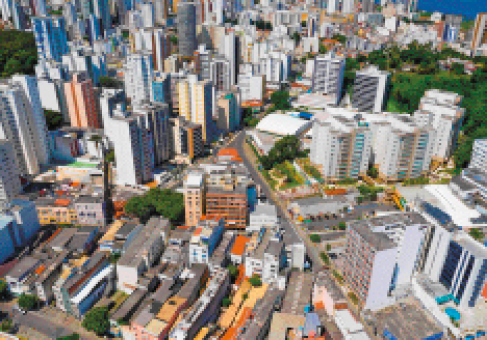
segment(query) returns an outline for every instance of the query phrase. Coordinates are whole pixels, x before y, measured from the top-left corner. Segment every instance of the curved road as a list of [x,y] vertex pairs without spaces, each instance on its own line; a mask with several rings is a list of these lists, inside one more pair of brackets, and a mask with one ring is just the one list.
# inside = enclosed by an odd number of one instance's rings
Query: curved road
[[235,136],[228,145],[228,146],[236,149],[242,159],[244,164],[248,169],[252,178],[256,184],[260,186],[263,191],[270,202],[276,206],[278,215],[281,220],[281,226],[285,231],[284,239],[290,239],[293,244],[298,240],[305,244],[307,254],[313,263],[313,270],[320,269],[322,266],[322,262],[316,249],[307,237],[307,235],[296,227],[290,218],[285,208],[280,204],[283,202],[276,202],[276,198],[273,192],[261,174],[257,171],[256,166],[248,157],[244,149],[245,141],[245,131],[239,131]]

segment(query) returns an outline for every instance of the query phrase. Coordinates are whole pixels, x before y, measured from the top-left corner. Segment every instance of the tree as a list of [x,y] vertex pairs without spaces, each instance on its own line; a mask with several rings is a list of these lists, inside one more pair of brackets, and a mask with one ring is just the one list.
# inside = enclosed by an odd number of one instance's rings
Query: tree
[[178,37],[174,35],[171,35],[170,37],[170,41],[173,45],[177,45],[178,43]]
[[347,227],[345,222],[341,221],[343,222],[339,222],[338,226],[339,230],[346,230],[346,226]]
[[99,76],[99,82],[101,87],[117,89],[122,87],[122,83],[118,80],[112,77],[105,76],[101,76],[100,78]]
[[230,306],[232,301],[231,300],[229,297],[224,297],[226,298],[223,298],[222,302],[222,306],[224,307],[228,307]]
[[311,234],[309,237],[312,242],[315,243],[319,243],[321,240],[320,236],[317,234]]
[[295,42],[296,46],[298,45],[301,39],[301,37],[299,33],[298,32],[294,32],[292,36],[292,38]]
[[5,280],[0,280],[0,299],[4,300],[5,299],[9,296],[9,292],[8,285]]
[[110,328],[109,317],[109,313],[107,307],[95,307],[87,312],[83,321],[82,326],[86,329],[95,333],[99,336],[103,336],[108,332]]
[[77,333],[73,333],[73,334],[66,336],[57,338],[57,340],[79,340],[80,338],[80,337]]
[[484,237],[484,235],[480,228],[471,228],[469,231],[469,235],[473,238],[478,241],[482,241],[482,240]]
[[44,109],[44,114],[46,121],[47,126],[49,131],[55,131],[62,127],[63,125],[63,118],[61,113],[55,111]]
[[333,39],[336,40],[341,43],[344,44],[346,41],[347,40],[345,36],[340,34],[335,34],[334,36],[333,34]]
[[13,327],[13,323],[11,319],[7,318],[2,321],[0,325],[0,331],[6,333],[10,333]]
[[245,301],[248,297],[248,293],[244,293],[243,295],[242,293],[242,299]]
[[125,207],[126,213],[137,217],[144,223],[149,220],[153,216],[162,216],[168,219],[173,223],[176,223],[182,221],[184,217],[184,199],[183,194],[167,189],[162,189],[154,188],[143,196],[134,197],[130,199]]
[[331,251],[332,247],[331,244],[327,244],[326,247],[326,249],[328,252]]
[[326,54],[327,52],[327,47],[326,49],[325,45],[321,44],[319,46],[319,53],[322,54]]
[[111,163],[115,163],[115,153],[114,149],[110,149],[110,151],[109,149],[106,155],[106,158],[107,162]]
[[260,277],[259,276],[254,274],[251,278],[248,279],[249,283],[254,287],[258,287],[262,286],[262,282]]
[[37,49],[33,33],[29,32],[13,30],[0,30],[0,73],[3,78],[8,78],[16,73],[31,75],[35,75],[34,67],[37,63]]
[[275,143],[273,147],[266,156],[262,156],[260,160],[263,167],[267,170],[272,169],[275,165],[283,163],[286,161],[291,161],[297,158],[306,156],[305,152],[300,151],[300,143],[299,139],[295,136],[286,136]]
[[459,63],[453,63],[451,66],[450,72],[453,74],[458,75],[463,75],[465,73],[465,69],[463,64]]
[[290,108],[291,107],[289,101],[289,92],[285,91],[275,91],[271,96],[271,101],[274,106],[275,110],[286,110]]
[[379,173],[377,168],[376,167],[372,167],[367,171],[367,175],[375,179],[378,178]]
[[39,300],[37,296],[30,294],[22,293],[19,298],[18,303],[19,307],[26,311],[31,310],[38,306]]
[[238,276],[239,272],[238,268],[234,265],[233,264],[229,264],[229,266],[227,267],[229,271],[232,278],[232,279],[236,279]]

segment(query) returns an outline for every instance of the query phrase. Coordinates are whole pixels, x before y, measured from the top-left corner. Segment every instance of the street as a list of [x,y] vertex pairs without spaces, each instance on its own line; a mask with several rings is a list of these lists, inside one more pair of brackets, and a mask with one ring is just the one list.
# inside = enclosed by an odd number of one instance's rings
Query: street
[[244,149],[245,141],[245,131],[240,131],[235,136],[228,146],[236,149],[241,157],[245,165],[248,169],[252,178],[256,184],[260,186],[270,202],[276,206],[277,212],[281,219],[281,226],[285,231],[285,239],[292,240],[300,240],[306,245],[306,251],[314,266],[312,269],[321,268],[322,261],[317,250],[304,233],[297,228],[289,217],[285,207],[281,206],[282,202],[276,202],[273,192],[256,168],[256,164],[250,159]]

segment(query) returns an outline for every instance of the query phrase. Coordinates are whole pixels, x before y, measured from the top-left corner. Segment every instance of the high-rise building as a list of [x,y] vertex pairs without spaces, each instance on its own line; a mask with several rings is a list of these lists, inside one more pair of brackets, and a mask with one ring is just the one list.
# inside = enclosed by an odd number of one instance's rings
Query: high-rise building
[[229,62],[230,70],[230,85],[235,85],[237,81],[237,76],[239,67],[238,63],[240,54],[239,51],[239,46],[238,39],[236,36],[234,30],[228,32],[224,37],[222,44],[219,46],[222,46],[222,50],[221,52]]
[[27,29],[27,20],[26,9],[21,4],[17,2],[13,2],[12,9],[12,16],[14,27],[15,29],[19,30],[23,30]]
[[342,14],[354,14],[355,8],[355,0],[343,0],[342,5]]
[[231,74],[232,76],[231,66],[230,62],[225,57],[221,56],[216,56],[211,59],[210,64],[210,79],[214,86],[216,91],[229,91],[231,84]]
[[332,52],[331,52],[323,56],[318,56],[315,58],[312,78],[312,88],[313,92],[329,96],[329,101],[334,104],[338,104],[341,98],[346,60],[342,57],[338,57]]
[[196,75],[189,75],[187,81],[178,82],[179,110],[179,115],[192,122],[201,125],[203,130],[203,140],[208,143],[212,141],[215,136],[213,120],[212,120],[215,101],[215,93],[213,85],[211,81],[198,81]]
[[474,141],[473,148],[471,157],[471,161],[469,166],[470,168],[487,169],[487,138],[483,139],[478,139]]
[[373,132],[367,125],[362,123],[351,117],[332,116],[324,113],[315,115],[315,119],[312,132],[313,136],[310,155],[310,160],[314,164],[321,170],[324,178],[331,180],[339,180],[347,178],[358,179],[359,175],[364,174],[368,169],[370,157],[372,152],[373,136]]
[[22,189],[20,178],[20,174],[18,170],[13,147],[11,142],[4,139],[0,139],[0,211],[3,211],[9,203],[13,200],[15,196],[21,193]]
[[152,83],[154,75],[153,72],[153,64],[152,55],[148,53],[138,53],[134,54],[131,54],[126,57],[126,61],[124,67],[125,86],[127,97],[130,98],[133,104],[137,104],[150,101],[152,90]]
[[5,82],[0,84],[0,139],[8,139],[12,144],[18,169],[21,175],[31,175],[38,174],[40,162],[37,143],[41,143],[38,137],[41,133],[35,130],[38,129],[31,104],[21,85],[13,82]]
[[139,185],[152,180],[153,176],[154,160],[153,139],[151,133],[138,119],[144,119],[136,113],[131,111],[127,111],[124,104],[124,93],[120,90],[105,89],[101,96],[101,107],[105,134],[114,146],[115,150],[115,156],[117,167],[117,184],[122,185]]
[[20,75],[14,75],[12,78],[12,82],[21,86],[22,87],[32,109],[32,114],[27,116],[29,120],[30,129],[32,132],[35,143],[36,153],[40,164],[45,165],[49,163],[50,155],[48,131],[44,111],[42,107],[37,78],[32,76]]
[[184,57],[191,57],[195,51],[197,47],[196,30],[196,4],[193,2],[181,2],[177,4],[178,37],[179,56],[180,55]]
[[232,132],[236,130],[240,123],[240,107],[239,103],[238,92],[226,92],[218,99],[217,106],[217,113],[218,115],[217,126],[220,131],[228,132]]
[[386,101],[387,91],[387,87],[390,75],[389,72],[379,70],[376,66],[369,66],[368,68],[356,72],[356,80],[355,78],[352,100],[352,105],[360,111],[365,112],[371,112],[378,113],[382,111]]
[[475,51],[482,46],[482,45],[487,43],[487,13],[478,13],[476,18],[475,23],[473,30],[473,37],[471,49],[476,53]]
[[64,83],[64,88],[71,124],[72,127],[85,128],[101,128],[101,124],[97,107],[97,99],[94,90],[92,81],[83,73],[75,73],[72,77],[72,81]]
[[8,21],[13,15],[13,6],[15,2],[12,0],[2,0],[0,2],[2,18],[4,21]]
[[204,150],[203,136],[202,125],[191,122],[180,116],[172,120],[172,130],[173,128],[172,141],[173,149],[176,160],[188,163],[191,163],[194,158],[202,154]]
[[430,126],[436,131],[436,138],[432,155],[435,159],[442,162],[447,160],[453,153],[456,147],[459,135],[465,115],[465,109],[460,107],[461,102],[463,97],[455,93],[433,89],[426,91],[420,102],[419,109],[415,112],[413,117],[418,125],[423,127]]
[[338,0],[327,0],[327,14],[331,15],[332,14],[336,13],[338,10],[339,3]]
[[[62,56],[62,65],[71,73],[82,72],[87,73],[89,78],[91,78],[95,87],[99,84],[99,77],[107,75],[106,55],[102,53],[87,53],[82,50],[75,50],[70,53]],[[64,79],[68,80],[67,72],[61,76]],[[56,79],[61,78],[59,77],[51,78]]]
[[184,193],[185,207],[185,224],[188,226],[196,226],[200,220],[204,213],[205,191],[205,184],[204,173],[194,171],[186,175],[183,182]]
[[35,16],[47,16],[48,12],[47,14],[46,0],[33,0],[32,2],[32,6],[33,12]]
[[31,20],[38,53],[38,59],[53,59],[57,61],[61,61],[61,57],[68,52],[67,35],[67,30],[65,26],[65,22],[63,17],[57,17],[32,17]]
[[171,104],[170,79],[171,79],[170,74],[166,73],[157,73],[152,84],[152,101],[158,103],[165,103],[171,106]]
[[163,30],[159,28],[144,28],[133,32],[133,52],[144,52],[152,54],[154,70],[162,72],[164,71],[164,62],[171,53],[171,46],[169,38]]
[[350,287],[356,294],[364,308],[374,311],[379,310],[395,303],[396,299],[393,294],[397,288],[406,284],[410,284],[422,251],[425,235],[429,224],[419,213],[400,213],[386,216],[367,219],[348,223],[346,250],[344,254],[343,272]]
[[361,8],[363,13],[369,13],[374,12],[375,6],[375,0],[362,0]]
[[164,24],[166,19],[167,19],[168,13],[168,2],[165,0],[155,0],[153,1],[154,7],[154,13],[155,23],[159,25],[160,25]]

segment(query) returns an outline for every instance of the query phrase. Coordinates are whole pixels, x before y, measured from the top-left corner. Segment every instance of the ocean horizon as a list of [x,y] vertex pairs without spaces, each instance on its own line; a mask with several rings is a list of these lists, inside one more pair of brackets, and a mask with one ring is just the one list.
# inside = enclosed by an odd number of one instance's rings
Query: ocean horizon
[[430,12],[437,11],[447,14],[453,14],[466,16],[465,17],[470,20],[474,20],[478,12],[487,12],[487,0],[419,0],[418,5],[418,9],[423,10]]

